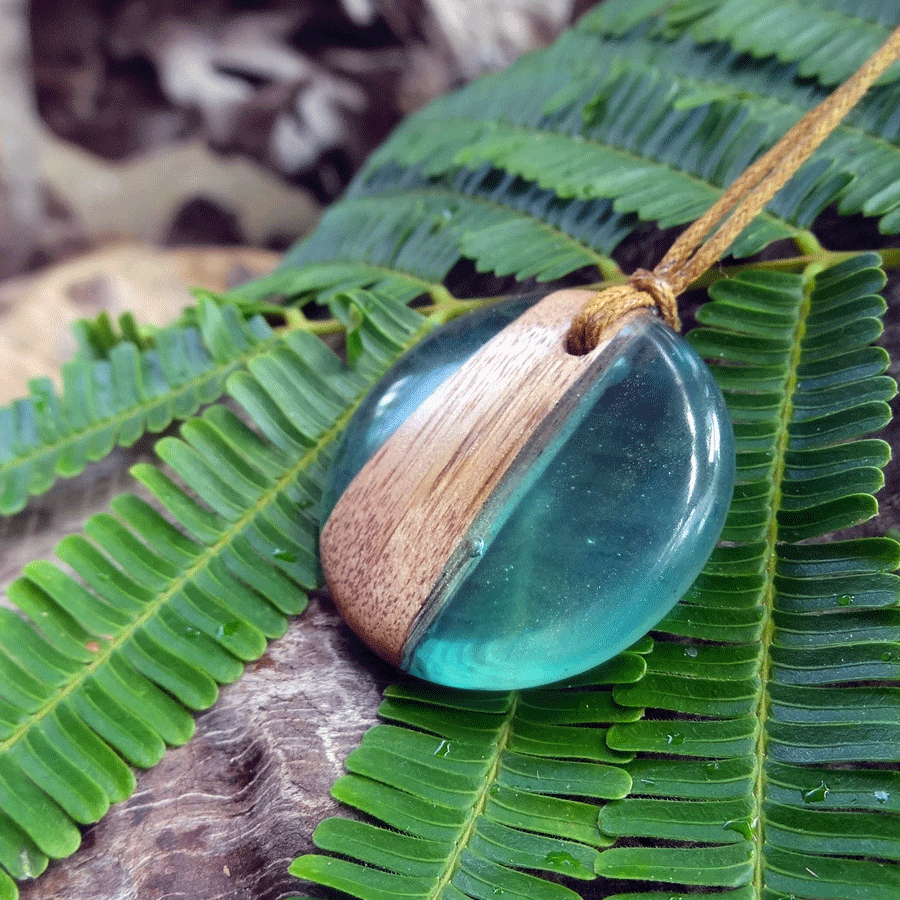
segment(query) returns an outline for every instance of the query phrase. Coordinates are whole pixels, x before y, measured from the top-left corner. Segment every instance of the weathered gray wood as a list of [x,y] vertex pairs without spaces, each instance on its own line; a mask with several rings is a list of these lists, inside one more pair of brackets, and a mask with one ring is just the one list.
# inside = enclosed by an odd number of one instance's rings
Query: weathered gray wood
[[237,683],[223,689],[219,704],[197,719],[197,735],[185,746],[170,750],[158,766],[139,775],[137,792],[85,833],[82,849],[71,858],[54,863],[36,882],[21,887],[22,900],[226,900],[272,900],[294,894],[303,886],[286,872],[292,858],[312,849],[311,834],[318,822],[337,810],[328,790],[342,770],[342,761],[372,723],[387,671],[380,670],[326,602],[316,601]]

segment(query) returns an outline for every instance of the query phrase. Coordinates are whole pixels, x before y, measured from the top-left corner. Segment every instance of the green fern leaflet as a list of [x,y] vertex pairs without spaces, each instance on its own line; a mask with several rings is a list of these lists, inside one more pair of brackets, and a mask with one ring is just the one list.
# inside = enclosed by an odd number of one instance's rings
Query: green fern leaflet
[[[238,679],[246,661],[257,659],[306,603],[305,591],[317,584],[315,511],[329,454],[346,418],[365,393],[368,382],[347,368],[312,334],[287,330],[269,352],[256,357],[230,381],[229,390],[260,427],[260,434],[219,405],[183,425],[182,439],[164,438],[156,449],[172,474],[145,464],[133,470],[169,514],[168,518],[132,494],[115,499],[112,514],[99,513],[86,522],[85,533],[64,539],[55,550],[72,575],[49,563],[32,562],[7,593],[22,615],[0,608],[0,842],[0,865],[14,878],[35,877],[54,859],[71,854],[80,845],[79,825],[98,821],[112,803],[129,797],[136,783],[129,766],[154,766],[168,745],[182,745],[194,732],[193,712],[215,703],[218,686]],[[423,318],[397,302],[389,327],[378,328],[369,315],[360,327],[361,370],[378,371],[427,329]],[[14,884],[0,872],[0,896],[15,896]],[[386,306],[370,295],[368,307]]]
[[[900,888],[900,773],[877,768],[900,760],[900,578],[891,573],[900,562],[900,546],[877,537],[813,545],[805,542],[874,516],[888,446],[863,436],[886,423],[896,385],[884,373],[887,355],[869,344],[880,332],[882,272],[874,255],[861,255],[829,269],[803,276],[752,270],[716,284],[689,340],[710,359],[730,405],[737,435],[738,483],[721,545],[681,604],[661,623],[642,655],[627,654],[573,686],[483,698],[408,686],[390,691],[380,715],[394,724],[376,726],[346,761],[350,774],[335,785],[334,796],[384,825],[329,819],[313,835],[318,847],[351,859],[308,856],[294,862],[292,873],[368,900],[385,896],[477,898],[502,894],[533,898],[572,898],[571,889],[535,877],[540,871],[641,884],[633,898],[713,892],[733,900],[762,897],[894,897]],[[676,894],[654,894],[652,884]]]

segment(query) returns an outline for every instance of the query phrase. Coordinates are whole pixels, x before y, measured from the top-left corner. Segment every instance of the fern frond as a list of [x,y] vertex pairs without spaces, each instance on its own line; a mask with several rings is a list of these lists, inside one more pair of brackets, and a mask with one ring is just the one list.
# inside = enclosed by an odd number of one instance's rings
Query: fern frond
[[[775,56],[783,61],[799,62],[798,72],[801,77],[817,79],[822,85],[834,86],[850,77],[883,43],[898,20],[898,9],[892,4],[879,2],[853,2],[849,0],[822,0],[812,3],[795,0],[752,0],[748,3],[727,0],[692,20],[690,27],[691,36],[698,44],[713,41],[730,43],[737,51],[761,58]],[[900,66],[893,66],[882,79],[882,84],[900,79]],[[676,4],[675,16],[679,15],[680,4]]]
[[478,269],[502,275],[513,274],[520,280],[534,277],[542,281],[558,279],[580,268],[595,267],[605,274],[616,268],[609,256],[618,244],[636,225],[635,217],[613,212],[611,204],[559,198],[553,191],[542,190],[534,184],[486,166],[476,170],[461,169],[457,174],[443,179],[428,179],[415,170],[384,168],[356,182],[350,198],[366,198],[372,204],[394,199],[407,218],[411,213],[433,221],[435,230],[448,229],[462,256],[474,260]]
[[0,514],[8,515],[22,509],[30,496],[45,492],[57,478],[78,475],[89,462],[103,458],[115,446],[131,446],[143,433],[163,431],[173,420],[186,418],[222,394],[227,376],[254,356],[265,352],[280,340],[261,318],[246,320],[232,309],[205,303],[198,308],[199,328],[168,327],[155,332],[151,345],[141,349],[130,340],[97,347],[99,359],[76,358],[62,368],[63,388],[58,395],[48,378],[32,381],[29,396],[0,409]]
[[[577,62],[573,68],[570,43],[566,37],[540,57],[532,57],[497,75],[474,83],[462,91],[441,100],[405,122],[390,141],[372,156],[366,170],[372,172],[389,163],[420,167],[430,177],[456,172],[461,166],[477,167],[485,163],[515,174],[565,198],[614,199],[616,211],[635,213],[643,220],[672,226],[693,219],[712,204],[720,192],[720,185],[702,175],[699,167],[707,165],[704,149],[721,158],[713,137],[719,122],[732,121],[731,110],[678,110],[671,106],[672,90],[668,78],[631,72],[615,75]],[[754,153],[772,142],[773,125],[752,122],[730,147],[729,163],[739,170]],[[752,233],[737,248],[742,254],[750,253],[772,240],[794,234],[794,228],[767,215],[760,217]],[[568,90],[578,89],[581,95],[556,107],[555,96],[562,88],[560,70],[569,75]],[[514,103],[511,85],[517,85]]]
[[333,795],[381,824],[329,818],[312,836],[317,848],[342,854],[346,859],[309,855],[295,860],[290,870],[296,875],[366,899],[384,895],[480,897],[485,891],[562,900],[578,896],[566,887],[539,879],[533,873],[556,873],[583,880],[593,879],[598,850],[609,843],[597,827],[597,808],[588,799],[625,796],[631,781],[621,765],[631,757],[608,750],[603,738],[610,723],[637,718],[639,711],[621,709],[612,699],[611,684],[639,679],[645,668],[641,657],[632,651],[583,680],[581,687],[562,692],[549,689],[513,694],[482,694],[408,684],[389,688],[379,713],[388,723],[372,728],[346,762],[348,773],[334,785]]
[[141,352],[150,348],[153,342],[149,334],[157,329],[142,329],[131,313],[126,312],[119,317],[118,322],[114,322],[107,312],[103,311],[94,319],[81,319],[72,324],[72,328],[78,347],[76,357],[92,360],[108,359],[113,348],[121,343],[130,342]]
[[[602,8],[584,17],[572,35],[572,53],[589,53],[598,66],[623,67],[645,71],[649,68],[671,80],[678,93],[672,105],[689,110],[712,102],[731,105],[731,126],[720,131],[718,149],[704,148],[704,158],[718,159],[735,140],[743,145],[744,118],[755,123],[757,128],[776,122],[782,131],[827,95],[826,91],[803,77],[795,65],[773,58],[746,65],[740,52],[730,47],[697,46],[687,35],[673,41],[644,27],[624,38],[616,27],[615,9]],[[880,228],[888,234],[900,229],[896,187],[900,165],[900,123],[896,114],[896,97],[891,85],[877,86],[833,133],[819,153],[832,160],[836,179],[843,173],[846,183],[822,184],[823,196],[800,211],[791,195],[801,188],[799,183],[775,199],[769,207],[772,212],[803,225],[811,223],[818,208],[838,199],[842,212],[881,217]],[[584,33],[591,36],[579,44],[576,35]],[[726,182],[739,173],[733,170]]]
[[116,446],[130,446],[144,434],[162,432],[175,421],[189,418],[202,406],[220,398],[229,375],[280,345],[294,331],[315,332],[316,324],[295,315],[276,333],[254,310],[274,295],[298,306],[315,297],[322,303],[369,288],[403,306],[427,292],[446,303],[449,296],[439,283],[372,266],[328,263],[283,270],[235,292],[234,301],[204,294],[186,316],[192,322],[158,329],[145,336],[126,324],[118,333],[102,315],[95,323],[81,322],[81,353],[62,368],[63,388],[58,394],[48,379],[33,380],[28,396],[0,409],[0,514],[9,515],[22,509],[30,497],[47,491],[58,478],[76,476],[91,462],[103,458]]
[[[880,896],[896,890],[897,871],[880,860],[896,858],[898,840],[878,836],[896,831],[880,798],[888,798],[896,774],[866,770],[866,764],[898,761],[900,694],[896,687],[869,687],[869,681],[900,685],[893,647],[875,637],[895,627],[900,581],[892,572],[900,562],[900,549],[892,540],[861,539],[821,545],[799,543],[853,525],[873,516],[887,448],[862,436],[887,422],[893,387],[876,376],[870,395],[860,363],[881,326],[853,311],[882,308],[872,293],[884,285],[876,256],[868,255],[806,277],[757,272],[718,283],[698,317],[703,324],[689,339],[717,365],[735,421],[739,454],[763,453],[771,460],[766,474],[739,464],[739,483],[724,537],[739,544],[719,550],[678,608],[662,623],[643,681],[615,689],[618,703],[662,710],[665,719],[613,726],[606,742],[620,751],[666,755],[680,760],[639,758],[630,769],[636,785],[630,798],[605,806],[599,817],[604,832],[641,841],[654,835],[697,844],[681,851],[685,865],[669,869],[672,850],[646,845],[602,852],[597,871],[606,876],[690,885],[710,885],[710,854],[740,844],[752,866],[744,873],[758,897],[794,893],[798,896]],[[694,779],[671,778],[678,768],[715,775],[725,767],[741,766],[744,774],[707,809],[694,804],[717,789]],[[760,393],[753,366],[761,358],[783,381],[777,404]],[[721,609],[749,614],[759,623],[757,637],[749,641],[743,625],[721,620]],[[868,794],[831,796],[846,776],[872,779]],[[850,760],[862,769],[852,775],[840,770]],[[735,870],[721,862],[722,886]],[[733,733],[743,737],[727,746],[722,739]],[[770,310],[768,326],[758,314]],[[875,354],[882,372],[887,360]],[[665,834],[657,830],[664,814]]]
[[[372,371],[382,370],[429,327],[427,321],[392,298],[372,296],[358,329],[362,355],[356,371],[346,368],[320,340],[301,330],[285,333],[265,352],[255,352],[229,383],[229,390],[259,429],[259,434],[221,405],[184,424],[180,438],[163,438],[157,452],[172,474],[146,464],[134,470],[168,515],[130,494],[118,497],[111,511],[89,518],[83,534],[64,538],[55,551],[67,570],[45,562],[30,563],[7,591],[19,614],[0,609],[0,867],[13,878],[34,877],[54,858],[71,854],[81,841],[78,825],[93,822],[132,792],[135,782],[128,765],[153,766],[168,745],[182,744],[194,731],[190,711],[207,708],[216,700],[218,684],[232,682],[286,627],[286,616],[300,612],[318,578],[315,543],[321,482],[335,439],[368,386]],[[220,331],[210,351],[235,356],[229,332]]]
[[[462,257],[473,259],[480,270],[545,281],[560,278],[579,268],[592,267],[606,273],[618,270],[608,255],[635,224],[631,217],[613,214],[609,204],[559,199],[555,193],[486,167],[476,171],[463,170],[449,179],[427,179],[412,171],[384,169],[358,184],[351,196],[326,214],[322,229],[288,259],[291,266],[324,256],[336,255],[406,272],[417,278],[440,282]],[[353,229],[364,222],[368,239],[361,241]]]
[[[637,34],[615,39],[590,24],[607,21],[603,9],[547,51],[437,102],[410,119],[371,157],[358,185],[392,167],[420,167],[426,176],[449,178],[465,167],[494,166],[565,198],[612,199],[615,210],[666,226],[688,222],[704,211],[747,164],[766,149],[821,96],[792,65],[770,65],[762,75],[737,51]],[[807,226],[828,203],[840,201],[842,211],[878,216],[885,232],[900,226],[900,199],[895,188],[900,174],[900,152],[894,98],[883,90],[851,123],[841,127],[731,249],[737,255],[748,255],[774,239],[795,234],[792,225]],[[767,89],[773,84],[780,88],[781,103]]]
[[[533,877],[544,872],[638,882],[633,893],[614,894],[615,900],[668,897],[672,891],[742,900],[780,896],[886,896],[896,889],[900,839],[896,838],[897,774],[872,767],[900,759],[900,654],[897,650],[900,544],[875,538],[820,544],[803,543],[873,516],[888,447],[863,435],[886,424],[895,384],[883,375],[887,359],[868,345],[880,332],[882,273],[871,253],[803,277],[752,269],[716,284],[689,340],[713,361],[734,418],[738,447],[738,484],[721,544],[686,597],[659,626],[654,640],[573,684],[538,691],[482,696],[411,685],[390,688],[379,715],[392,724],[376,726],[347,760],[348,774],[336,783],[333,795],[366,816],[364,822],[325,821],[313,840],[329,856],[309,855],[294,861],[293,874],[361,898],[396,896],[475,898],[501,892],[526,897],[572,897],[571,892]],[[631,777],[628,797],[610,797],[608,768]],[[760,365],[768,372],[766,388],[759,388]]]

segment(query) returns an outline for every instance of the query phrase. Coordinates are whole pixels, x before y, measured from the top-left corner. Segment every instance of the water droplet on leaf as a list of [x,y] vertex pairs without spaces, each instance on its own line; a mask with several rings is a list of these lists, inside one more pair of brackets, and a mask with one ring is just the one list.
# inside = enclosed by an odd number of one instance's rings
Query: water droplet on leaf
[[838,602],[840,606],[847,606],[851,605],[853,601],[853,597],[847,594],[843,594],[838,598]]
[[220,638],[233,636],[240,628],[241,624],[242,624],[240,620],[234,619],[219,625],[216,636]]
[[805,803],[813,803],[824,802],[831,790],[823,780],[819,785],[813,788],[806,790],[801,793],[802,798]]
[[699,652],[697,648],[692,646],[684,648],[684,655],[690,658],[697,658]]
[[753,835],[750,822],[745,819],[739,819],[737,820],[729,820],[723,823],[723,829],[733,831],[743,836],[748,840],[753,840]]
[[584,868],[580,862],[572,855],[564,851],[554,851],[549,853],[545,857],[545,864],[561,872],[581,872]]
[[272,557],[278,560],[291,563],[297,561],[297,555],[283,549],[276,549],[272,551]]
[[874,791],[875,800],[880,803],[886,803],[890,799],[890,795],[888,791],[880,790]]
[[678,746],[683,744],[685,740],[685,736],[680,733],[672,733],[666,735],[666,744],[674,746]]

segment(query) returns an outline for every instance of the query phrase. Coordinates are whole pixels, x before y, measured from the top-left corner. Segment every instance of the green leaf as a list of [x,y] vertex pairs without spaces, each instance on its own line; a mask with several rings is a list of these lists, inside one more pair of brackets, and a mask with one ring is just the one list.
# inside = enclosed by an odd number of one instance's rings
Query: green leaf
[[77,358],[63,367],[63,389],[58,396],[47,378],[31,382],[29,396],[0,409],[0,513],[8,515],[23,508],[29,496],[45,492],[58,477],[70,477],[81,472],[88,463],[105,457],[114,446],[131,446],[145,431],[161,432],[176,419],[184,419],[221,396],[227,376],[254,355],[266,352],[279,340],[261,318],[245,322],[232,308],[201,304],[201,328],[172,326],[155,332],[152,345],[142,348],[127,340],[112,346],[107,355],[98,359]]
[[[398,895],[435,896],[448,885],[473,897],[488,889],[539,897],[569,897],[572,892],[516,870],[564,874],[577,879],[593,879],[599,848],[609,843],[598,827],[596,807],[575,797],[613,798],[626,795],[632,780],[622,766],[607,763],[630,758],[603,748],[604,729],[597,724],[634,719],[635,713],[614,703],[607,683],[604,690],[565,692],[548,689],[512,694],[478,694],[424,686],[402,685],[388,690],[380,715],[396,724],[375,726],[346,761],[350,774],[335,785],[335,796],[385,823],[392,831],[340,820],[326,820],[313,835],[318,847],[352,857],[367,867],[315,856],[300,857],[290,868],[295,875],[340,888],[357,896],[372,896],[387,885]],[[633,670],[633,677],[640,677],[642,666]]]
[[[900,646],[898,626],[900,544],[880,537],[815,544],[800,542],[866,519],[878,509],[871,494],[883,484],[884,445],[864,437],[890,417],[883,400],[841,403],[823,415],[809,415],[806,373],[821,360],[818,376],[856,397],[871,382],[890,399],[894,385],[858,365],[856,354],[881,332],[877,320],[854,314],[853,327],[823,328],[824,309],[882,312],[867,292],[884,284],[875,255],[862,255],[803,276],[750,269],[714,285],[690,342],[713,357],[713,374],[725,372],[739,447],[753,448],[767,462],[739,471],[726,532],[731,543],[718,549],[680,605],[658,627],[643,670],[607,681],[600,672],[583,685],[483,696],[412,685],[389,689],[380,716],[396,724],[376,726],[347,760],[348,775],[336,784],[335,796],[387,827],[329,820],[317,831],[317,847],[345,858],[306,856],[292,864],[293,874],[365,898],[384,890],[421,897],[486,895],[489,890],[530,897],[557,896],[557,886],[533,884],[535,874],[555,872],[581,880],[597,875],[644,886],[626,897],[678,896],[678,891],[726,890],[725,896],[760,898],[808,887],[813,876],[821,897],[888,895],[900,846],[892,834],[897,772],[840,772],[831,767],[900,762]],[[779,375],[759,417],[757,372],[760,359]],[[671,885],[676,894],[654,894],[653,886]],[[756,313],[767,306],[776,311],[767,322]],[[825,803],[835,791],[855,798]]]
[[[66,537],[56,549],[67,570],[46,562],[31,563],[7,591],[22,617],[4,611],[0,628],[0,788],[0,864],[15,878],[40,872],[49,859],[71,854],[81,841],[77,824],[95,823],[113,803],[130,796],[136,782],[127,764],[145,767],[157,763],[167,744],[183,744],[194,732],[191,712],[214,704],[220,684],[231,682],[286,628],[286,617],[305,607],[305,591],[317,583],[315,512],[324,470],[344,422],[365,393],[367,380],[343,365],[321,341],[304,331],[287,331],[264,352],[253,346],[249,369],[231,383],[232,394],[251,412],[255,401],[280,412],[282,418],[259,422],[259,434],[224,407],[215,407],[184,425],[180,438],[166,437],[156,447],[171,474],[145,464],[134,469],[166,513],[129,494],[118,497],[111,513],[97,513],[86,523],[84,535]],[[400,306],[387,321],[365,320],[365,342],[388,339],[401,351],[427,328],[424,319]],[[387,296],[376,308],[388,312],[398,301]],[[385,362],[366,357],[360,368],[377,368]],[[231,352],[224,335],[220,353]]]

